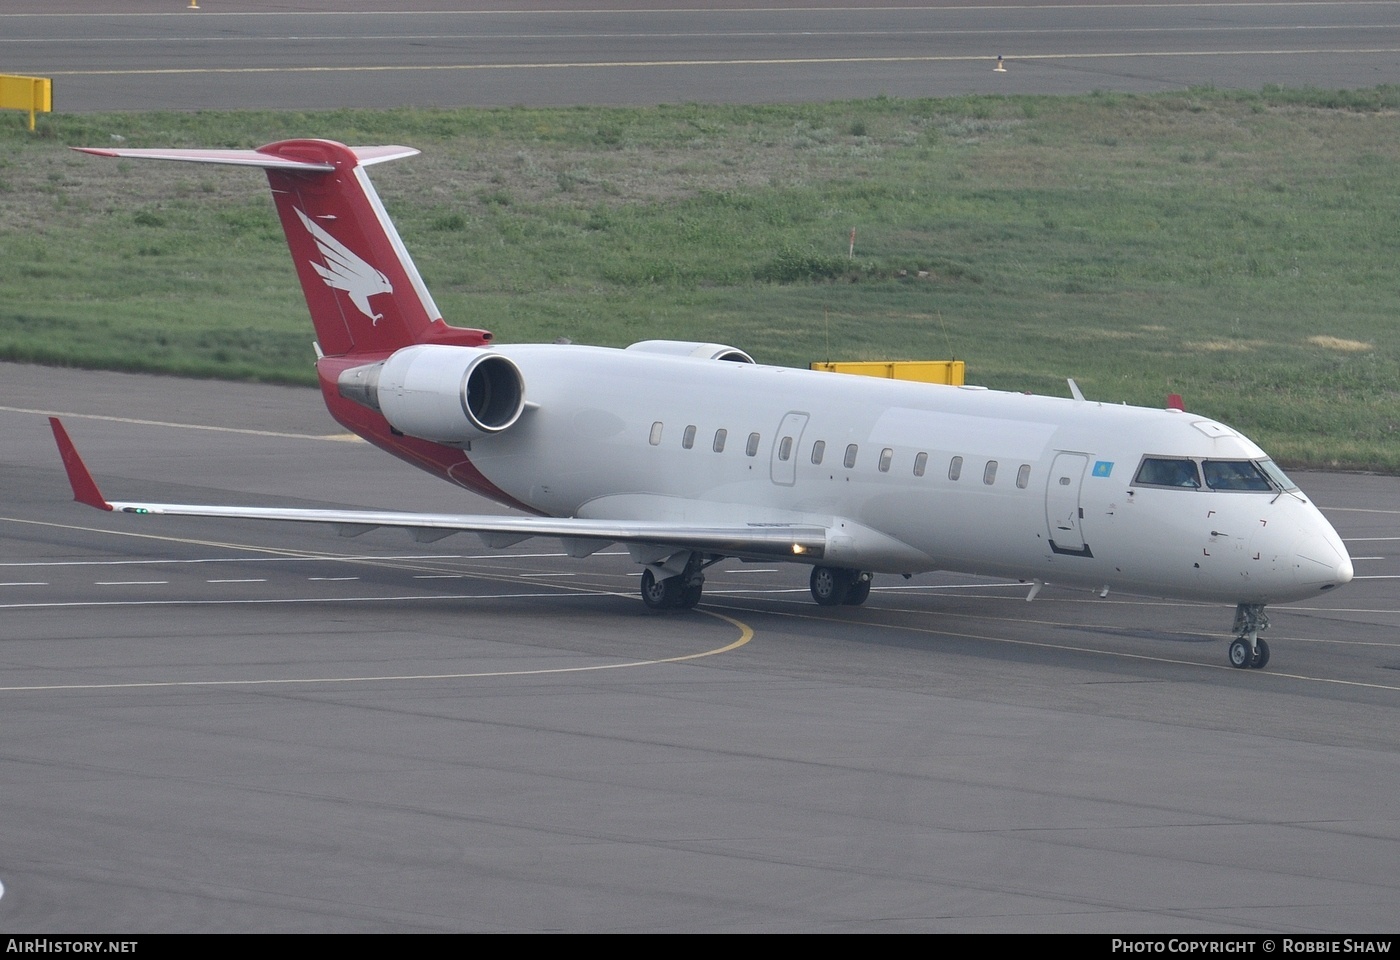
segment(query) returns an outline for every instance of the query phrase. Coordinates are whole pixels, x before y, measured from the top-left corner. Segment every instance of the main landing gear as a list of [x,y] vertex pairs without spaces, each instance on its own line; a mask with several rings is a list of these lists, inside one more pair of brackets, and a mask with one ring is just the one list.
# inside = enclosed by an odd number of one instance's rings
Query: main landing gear
[[[645,565],[641,576],[640,591],[645,607],[655,611],[693,608],[701,599],[705,577],[702,570],[721,559],[691,552],[681,573],[668,575],[668,569],[676,569],[670,563]],[[872,575],[868,572],[853,569],[817,566],[813,569],[810,580],[811,593],[817,603],[824,606],[857,605],[864,604],[870,595]]]
[[863,604],[869,597],[872,577],[870,573],[852,569],[818,566],[813,568],[810,580],[810,588],[813,599],[820,605],[827,606],[851,605],[856,606]]
[[704,568],[718,561],[719,557],[707,558],[699,553],[691,553],[681,573],[662,578],[657,576],[657,572],[666,573],[665,569],[658,565],[647,565],[643,570],[640,587],[641,596],[645,606],[651,610],[690,609],[696,606],[701,598],[705,579],[703,572]]
[[1233,628],[1236,637],[1229,646],[1228,655],[1231,666],[1238,668],[1262,668],[1269,662],[1269,646],[1257,635],[1268,628],[1269,622],[1264,613],[1264,605],[1240,603],[1237,607]]

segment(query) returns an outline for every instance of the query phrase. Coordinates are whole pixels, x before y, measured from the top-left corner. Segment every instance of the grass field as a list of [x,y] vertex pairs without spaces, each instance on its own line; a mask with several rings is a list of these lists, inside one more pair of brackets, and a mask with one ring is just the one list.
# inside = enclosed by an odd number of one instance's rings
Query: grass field
[[1285,463],[1400,472],[1400,339],[1393,316],[1400,301],[1400,87],[1353,92],[1289,91],[877,100],[796,106],[47,116],[33,135],[20,114],[0,116],[0,359],[311,383],[311,330],[262,175],[256,171],[102,160],[69,152],[66,146],[252,146],[293,135],[418,146],[423,156],[373,168],[376,184],[449,323],[489,327],[503,341],[568,339],[616,345],[653,337],[723,341],[746,349],[762,362],[801,365],[816,359],[964,358],[972,383],[1065,395],[1072,376],[1091,399],[1157,405],[1178,391],[1191,409],[1239,426]]

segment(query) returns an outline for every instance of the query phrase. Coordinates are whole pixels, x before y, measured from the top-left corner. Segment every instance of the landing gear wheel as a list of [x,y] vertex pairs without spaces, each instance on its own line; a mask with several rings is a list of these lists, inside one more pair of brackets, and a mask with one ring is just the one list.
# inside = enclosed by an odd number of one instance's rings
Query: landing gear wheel
[[872,581],[869,575],[857,575],[842,603],[846,605],[858,606],[863,604],[869,597]]
[[844,604],[853,584],[855,577],[851,570],[819,566],[813,569],[810,580],[810,588],[813,598],[820,606],[836,606]]
[[645,565],[641,577],[640,590],[645,606],[654,611],[673,609],[690,609],[696,606],[701,599],[705,578],[702,571],[708,566],[724,558],[717,556],[708,556],[692,551],[687,558],[683,570],[679,574],[658,578],[656,571],[660,568],[663,572],[676,568],[670,564],[677,560],[679,556],[671,556],[666,566]]
[[1257,639],[1257,652],[1250,666],[1254,668],[1263,668],[1269,662],[1269,648],[1267,643],[1262,639]]
[[642,573],[640,588],[641,596],[646,607],[652,610],[672,609],[678,606],[682,596],[682,585],[680,577],[673,577],[663,580],[657,580],[649,566]]
[[1231,666],[1237,668],[1246,668],[1251,666],[1254,658],[1248,642],[1243,638],[1237,638],[1229,646],[1228,655]]
[[1236,609],[1233,630],[1236,638],[1229,647],[1229,660],[1232,666],[1238,668],[1262,668],[1269,662],[1269,648],[1265,641],[1259,638],[1259,633],[1268,629],[1269,623],[1262,604],[1238,603]]

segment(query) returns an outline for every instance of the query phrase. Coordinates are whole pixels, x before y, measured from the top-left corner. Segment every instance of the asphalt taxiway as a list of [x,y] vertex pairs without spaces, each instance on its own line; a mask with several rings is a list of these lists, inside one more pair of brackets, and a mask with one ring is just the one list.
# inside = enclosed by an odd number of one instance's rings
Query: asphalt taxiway
[[546,540],[492,552],[466,534],[425,546],[388,531],[350,539],[299,526],[108,515],[71,502],[44,415],[60,412],[108,495],[201,502],[314,503],[453,510],[496,509],[342,435],[314,391],[0,365],[3,505],[0,518],[0,810],[4,811],[0,928],[15,933],[209,931],[1218,931],[1314,933],[1388,930],[1400,906],[1400,748],[1400,597],[1400,479],[1323,473],[1297,476],[1349,543],[1358,578],[1319,601],[1271,608],[1273,661],[1264,671],[1225,666],[1230,608],[1047,589],[1028,605],[1023,584],[952,576],[880,579],[866,607],[821,609],[808,599],[803,568],[726,563],[712,570],[700,608],[674,616],[648,615],[636,595],[638,570],[619,549],[572,561]]
[[59,11],[43,0],[10,0],[0,14],[0,53],[7,72],[52,78],[56,110],[75,113],[136,110],[399,108],[798,102],[857,98],[1185,90],[1195,87],[1254,90],[1269,84],[1355,89],[1393,81],[1400,64],[1400,13],[1394,4],[1347,0],[1284,2],[994,2],[927,3],[856,0],[666,4],[640,0],[595,3],[503,0],[486,5],[440,0],[387,4],[361,0],[218,0],[190,6],[169,0],[68,0]]

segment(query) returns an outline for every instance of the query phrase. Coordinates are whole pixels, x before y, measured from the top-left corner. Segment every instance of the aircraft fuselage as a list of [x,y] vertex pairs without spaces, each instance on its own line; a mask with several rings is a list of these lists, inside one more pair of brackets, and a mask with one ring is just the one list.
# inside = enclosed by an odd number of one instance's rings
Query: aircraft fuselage
[[511,428],[461,444],[471,466],[511,502],[548,516],[690,523],[791,523],[832,527],[825,563],[875,572],[910,573],[941,569],[1206,600],[1261,604],[1308,597],[1351,578],[1348,554],[1325,517],[1296,489],[1220,489],[1137,483],[1134,478],[1144,457],[1210,462],[1266,462],[1261,448],[1229,427],[1188,412],[864,377],[574,345],[521,344],[482,348],[515,362],[525,385],[526,408]]

